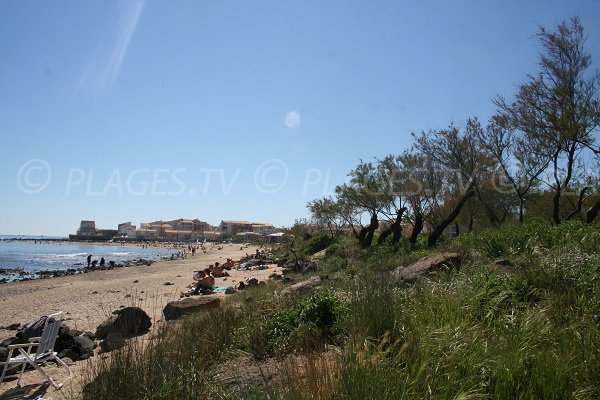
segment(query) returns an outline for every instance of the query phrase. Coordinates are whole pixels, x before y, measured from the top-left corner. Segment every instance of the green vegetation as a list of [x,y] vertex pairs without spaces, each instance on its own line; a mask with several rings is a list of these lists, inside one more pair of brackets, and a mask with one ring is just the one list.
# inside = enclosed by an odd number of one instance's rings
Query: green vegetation
[[[325,285],[299,297],[274,297],[280,284],[272,283],[235,295],[229,307],[192,316],[176,323],[164,324],[151,339],[134,342],[99,362],[88,378],[92,382],[83,395],[87,399],[112,398],[135,399],[206,398],[285,399],[422,399],[488,398],[493,399],[533,398],[558,399],[591,399],[600,397],[600,267],[599,224],[570,223],[553,226],[541,220],[461,236],[441,248],[462,252],[464,262],[460,272],[449,271],[429,276],[412,285],[398,285],[387,272],[394,265],[404,265],[431,250],[413,250],[407,245],[382,245],[363,250],[354,241],[340,240],[328,248],[328,256],[320,264],[320,273],[330,275]],[[276,379],[244,379],[245,371],[230,371],[241,379],[235,386],[224,384],[220,365],[234,363],[243,355],[257,364],[276,361]],[[299,357],[303,357],[304,368],[298,371]],[[501,256],[507,263],[494,264]]]

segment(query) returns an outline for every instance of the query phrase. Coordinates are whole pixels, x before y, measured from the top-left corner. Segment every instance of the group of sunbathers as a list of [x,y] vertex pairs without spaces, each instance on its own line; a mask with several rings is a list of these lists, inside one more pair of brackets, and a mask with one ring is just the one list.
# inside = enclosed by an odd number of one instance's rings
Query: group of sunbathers
[[[194,271],[193,279],[196,281],[189,291],[188,290],[187,295],[210,294],[214,293],[215,283],[215,278],[229,276],[227,270],[231,270],[235,264],[233,260],[228,258],[226,263],[222,264],[217,262],[213,265],[211,265],[203,270]],[[186,292],[181,294],[185,296]]]

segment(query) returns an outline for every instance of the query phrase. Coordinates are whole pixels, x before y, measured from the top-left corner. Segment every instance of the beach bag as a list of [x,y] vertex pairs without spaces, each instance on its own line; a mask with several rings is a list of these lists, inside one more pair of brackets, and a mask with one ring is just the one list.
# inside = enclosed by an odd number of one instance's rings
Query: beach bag
[[30,338],[37,337],[41,336],[47,317],[48,316],[41,316],[38,320],[25,325],[21,329],[16,336],[21,338],[24,342],[28,342]]

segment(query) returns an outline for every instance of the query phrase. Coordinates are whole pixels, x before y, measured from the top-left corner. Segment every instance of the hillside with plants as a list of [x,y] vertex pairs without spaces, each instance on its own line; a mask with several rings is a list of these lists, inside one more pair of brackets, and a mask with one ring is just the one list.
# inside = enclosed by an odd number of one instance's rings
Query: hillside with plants
[[[276,250],[281,262],[292,266],[286,275],[297,283],[318,275],[316,287],[286,295],[283,282],[270,282],[233,295],[225,306],[164,325],[147,340],[131,341],[126,347],[97,362],[88,373],[84,399],[363,399],[600,399],[600,164],[597,132],[600,125],[599,75],[591,70],[591,58],[585,50],[585,34],[577,17],[552,30],[541,29],[537,37],[541,46],[539,69],[528,76],[513,97],[496,96],[497,113],[486,124],[473,117],[462,125],[414,133],[414,145],[402,153],[360,163],[349,174],[349,181],[336,187],[335,195],[309,201],[310,220],[299,221],[288,233],[289,240]],[[431,254],[452,254],[457,261],[424,273],[416,279],[403,279],[403,269]]]

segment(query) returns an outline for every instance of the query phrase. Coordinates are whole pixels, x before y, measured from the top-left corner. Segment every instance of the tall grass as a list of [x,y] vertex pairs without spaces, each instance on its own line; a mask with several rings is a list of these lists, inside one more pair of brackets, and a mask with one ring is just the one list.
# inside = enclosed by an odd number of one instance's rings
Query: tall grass
[[[165,399],[169,398],[324,399],[591,399],[600,398],[600,260],[598,233],[594,227],[568,223],[554,228],[537,221],[531,223],[461,237],[449,246],[468,252],[484,254],[459,272],[446,272],[408,286],[397,286],[385,271],[408,262],[424,253],[406,253],[403,248],[383,247],[369,251],[349,249],[345,241],[332,251],[323,265],[336,268],[336,279],[314,293],[301,297],[278,298],[272,296],[273,287],[260,288],[240,295],[235,306],[185,319],[181,323],[163,325],[151,340],[141,340],[101,361],[93,372],[85,398]],[[275,379],[252,382],[235,391],[226,391],[215,377],[217,365],[241,352],[258,363],[277,360],[278,372]],[[497,256],[526,258],[507,271],[494,267],[489,259]]]

